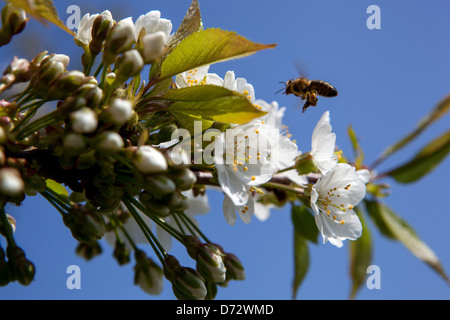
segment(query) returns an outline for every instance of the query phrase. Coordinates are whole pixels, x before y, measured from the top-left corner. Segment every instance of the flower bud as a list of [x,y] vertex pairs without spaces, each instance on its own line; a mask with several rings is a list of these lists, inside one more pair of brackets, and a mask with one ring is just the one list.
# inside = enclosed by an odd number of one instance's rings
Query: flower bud
[[68,93],[66,94],[72,94],[72,92],[79,88],[87,79],[87,78],[83,72],[77,70],[73,70],[66,73],[61,76],[58,80],[58,89],[59,89]]
[[86,106],[87,106],[93,109],[99,106],[103,99],[104,94],[102,89],[98,87],[98,85],[94,83],[87,83],[82,85],[79,89],[74,92],[74,96],[83,97],[86,101]]
[[76,254],[81,257],[87,260],[88,261],[101,254],[102,253],[102,249],[98,241],[88,243],[84,242],[80,242],[77,247],[76,250]]
[[148,145],[143,145],[138,148],[134,155],[133,163],[139,171],[145,174],[155,173],[164,171],[168,169],[167,161],[163,154],[158,150]]
[[118,133],[114,132],[103,132],[95,138],[95,146],[97,150],[108,152],[117,152],[121,151],[124,146],[124,143],[122,138]]
[[47,87],[52,84],[64,73],[65,69],[63,62],[58,61],[54,60],[51,60],[40,66],[36,81],[34,83],[34,88],[36,92],[41,94],[43,93],[38,91],[45,87]]
[[99,54],[102,48],[102,45],[107,36],[109,32],[112,28],[115,23],[109,10],[104,10],[100,15],[96,15],[93,21],[91,33],[92,39],[89,44],[89,50],[92,55],[96,55]]
[[120,126],[124,125],[131,117],[134,112],[133,107],[130,101],[118,98],[113,98],[109,106],[105,111],[105,114],[110,121]]
[[145,64],[149,64],[154,62],[160,58],[163,54],[165,50],[166,46],[168,42],[167,35],[162,31],[156,31],[158,32],[148,34],[142,37],[139,44],[139,50],[143,58]]
[[165,260],[165,264],[164,273],[166,277],[172,284],[173,291],[176,297],[181,300],[204,300],[207,294],[207,289],[204,281],[201,275],[195,270],[191,268],[186,267],[182,267],[179,262],[174,256],[168,255]]
[[227,280],[244,280],[245,278],[245,271],[239,259],[233,254],[229,253],[225,253],[224,258],[224,263],[227,271],[226,272],[226,276]]
[[104,234],[106,229],[104,220],[101,214],[100,214],[95,210],[86,208],[85,206],[77,204],[73,204],[71,208],[68,213],[63,216],[63,221],[66,226],[70,229],[74,238],[81,242],[85,242],[88,243],[93,242],[101,238]]
[[9,167],[5,167],[0,169],[0,193],[9,196],[16,196],[21,194],[24,190],[25,185],[23,181],[20,173],[18,169]]
[[170,209],[167,204],[163,203],[152,198],[150,198],[146,199],[147,197],[145,196],[141,196],[141,199],[145,199],[147,200],[141,200],[142,202],[146,207],[148,209],[155,215],[162,218],[166,217],[171,213]]
[[70,155],[77,155],[83,152],[87,146],[86,142],[84,137],[78,134],[74,133],[68,133],[68,134],[64,136],[63,145],[63,146],[65,150]]
[[109,33],[106,40],[104,53],[103,56],[103,63],[106,65],[111,65],[115,60],[117,55],[131,48],[132,45],[135,41],[135,29],[134,24],[131,17],[118,21],[114,26]]
[[163,288],[163,272],[161,268],[150,258],[146,256],[145,252],[141,250],[135,250],[135,256],[136,264],[134,268],[135,274],[134,281],[135,285],[139,285],[142,290],[150,294],[155,295],[160,294]]
[[80,134],[91,133],[97,129],[98,121],[96,112],[87,107],[83,107],[78,110],[71,113],[70,116],[72,128],[73,131]]
[[117,239],[115,243],[115,247],[114,250],[113,255],[119,264],[120,265],[124,265],[130,262],[130,251],[129,249],[124,242]]
[[30,67],[30,63],[28,60],[24,59],[19,59],[16,55],[7,67],[4,72],[5,75],[10,74],[14,76],[14,81],[19,82],[24,82],[29,81],[31,76]]
[[224,282],[226,278],[226,269],[223,260],[223,254],[218,247],[210,243],[202,243],[194,236],[185,236],[184,243],[188,252],[189,256],[194,259],[197,263],[197,269],[202,276],[207,280],[218,283]]
[[129,78],[131,78],[138,74],[142,69],[144,65],[144,61],[143,61],[142,57],[138,51],[134,49],[125,52],[122,56],[118,57],[116,63],[117,69],[116,73],[117,75],[117,79],[122,82],[126,81]]
[[8,259],[8,265],[12,275],[12,280],[16,280],[23,285],[29,285],[34,278],[35,272],[35,268],[33,263],[26,259],[24,251],[20,248],[16,246],[12,247],[8,246],[6,251]]
[[157,197],[161,197],[165,195],[170,194],[176,191],[176,186],[174,182],[168,177],[164,175],[159,174],[157,175],[153,175],[145,177],[144,183],[144,187],[148,192]]
[[5,42],[0,43],[1,44],[7,44],[12,36],[21,32],[25,27],[27,20],[26,14],[24,10],[13,4],[9,3],[3,8],[1,12],[2,26],[1,33],[4,33],[6,38],[9,36],[9,40]]
[[191,189],[194,184],[196,183],[197,179],[196,175],[189,169],[188,168],[184,168],[180,170],[177,170],[177,174],[172,174],[171,176],[176,185],[179,190],[184,191]]

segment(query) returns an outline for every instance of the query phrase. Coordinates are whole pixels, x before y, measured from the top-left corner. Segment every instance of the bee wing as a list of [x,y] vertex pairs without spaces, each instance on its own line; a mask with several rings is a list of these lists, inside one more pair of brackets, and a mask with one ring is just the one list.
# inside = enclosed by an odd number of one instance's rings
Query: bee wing
[[301,65],[299,61],[295,60],[294,63],[296,69],[300,77],[304,76],[305,74],[306,76],[306,73],[304,69]]

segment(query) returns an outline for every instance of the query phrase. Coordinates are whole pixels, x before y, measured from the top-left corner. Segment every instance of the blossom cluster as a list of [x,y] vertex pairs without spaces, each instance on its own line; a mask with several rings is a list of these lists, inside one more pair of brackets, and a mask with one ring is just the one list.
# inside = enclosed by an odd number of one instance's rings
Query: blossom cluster
[[[19,204],[28,196],[39,194],[49,201],[61,215],[64,224],[79,242],[77,253],[89,260],[102,251],[98,240],[103,238],[114,247],[114,256],[119,264],[129,263],[134,250],[135,269],[135,283],[150,294],[160,294],[164,277],[171,282],[175,296],[180,299],[213,299],[218,286],[225,286],[230,280],[244,280],[245,272],[240,260],[207,237],[196,220],[196,215],[209,213],[208,190],[219,190],[224,194],[223,215],[230,226],[236,223],[238,216],[246,223],[250,223],[253,215],[263,221],[268,219],[271,209],[288,202],[280,196],[285,192],[308,202],[323,240],[340,247],[346,239],[354,240],[361,236],[362,226],[353,208],[365,197],[369,173],[340,161],[328,111],[321,117],[312,134],[310,152],[302,153],[283,122],[285,110],[275,101],[270,103],[256,98],[254,86],[230,70],[223,77],[209,72],[210,63],[200,63],[195,69],[179,68],[173,79],[159,79],[156,71],[148,83],[140,82],[140,73],[145,65],[151,65],[151,70],[156,70],[175,46],[172,23],[155,10],[140,16],[134,23],[131,17],[116,22],[108,10],[98,14],[85,14],[81,21],[74,41],[83,49],[83,71],[68,70],[70,59],[67,55],[42,52],[31,61],[14,57],[0,81],[0,94],[18,83],[28,83],[22,94],[0,101],[0,228],[8,243],[6,255],[0,246],[0,271],[8,270],[0,285],[17,280],[26,285],[34,278],[34,267],[14,241],[13,235],[15,226],[4,210],[7,203]],[[214,134],[213,164],[195,163],[191,153],[183,149],[176,133],[184,124],[169,111],[174,101],[164,95],[173,91],[184,92],[201,87],[222,90],[220,98],[232,97],[251,105],[257,116],[244,123],[227,123]],[[173,239],[184,245],[188,254],[195,262],[195,268],[184,266],[169,253]],[[15,27],[8,29],[8,40],[23,29],[26,18],[25,13],[14,7],[10,18]],[[57,101],[55,109],[44,116],[36,116],[38,110],[49,101]],[[149,242],[160,264],[156,263],[140,246]],[[202,153],[206,148],[194,140],[184,140]]]

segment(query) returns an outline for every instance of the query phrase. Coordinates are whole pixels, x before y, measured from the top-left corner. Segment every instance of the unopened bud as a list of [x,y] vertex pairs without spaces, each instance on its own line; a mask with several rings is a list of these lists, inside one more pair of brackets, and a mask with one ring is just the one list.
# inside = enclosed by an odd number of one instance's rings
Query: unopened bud
[[86,142],[84,137],[78,134],[74,133],[68,133],[68,134],[64,136],[63,145],[64,149],[68,152],[69,155],[77,155],[83,152],[87,146]]
[[23,181],[20,173],[18,169],[9,167],[5,167],[0,169],[0,193],[9,196],[15,196],[19,195],[23,192],[25,185]]
[[24,10],[13,4],[9,3],[3,8],[1,13],[2,25],[2,32],[8,32],[11,36],[20,33],[25,27],[27,20],[26,14]]
[[139,171],[145,174],[148,174],[166,171],[168,167],[166,159],[162,153],[158,150],[148,145],[143,145],[138,148],[134,155],[133,163]]
[[134,24],[131,17],[130,18],[124,19],[116,23],[109,33],[106,40],[104,53],[103,56],[103,61],[105,65],[111,65],[115,60],[117,55],[131,48],[131,47],[135,41],[135,29]]
[[93,108],[91,109],[98,107],[102,101],[104,96],[103,91],[101,88],[99,88],[97,84],[93,83],[84,83],[79,89],[74,92],[74,96],[76,96],[84,98],[86,102],[86,106]]
[[102,215],[93,209],[89,209],[82,205],[77,204],[73,204],[71,208],[68,213],[63,216],[63,220],[65,225],[70,229],[74,238],[81,242],[86,242],[88,243],[93,242],[99,239],[104,235],[105,231],[105,223]]
[[17,82],[25,82],[29,80],[31,76],[30,71],[30,63],[28,60],[20,58],[20,60],[16,55],[7,67],[4,72],[4,74],[10,74],[14,76],[14,80]]
[[88,243],[84,242],[80,242],[77,247],[76,250],[76,254],[81,257],[87,260],[88,261],[101,254],[102,253],[102,249],[98,241]]
[[108,34],[108,33],[112,28],[114,24],[114,21],[111,14],[109,10],[104,10],[100,15],[96,15],[93,21],[91,33],[92,39],[89,44],[89,50],[91,54],[95,55],[99,54],[102,48],[102,45]]
[[124,142],[122,138],[118,133],[114,132],[103,132],[95,138],[95,143],[94,143],[97,150],[108,152],[117,152],[121,151],[124,146]]
[[230,279],[235,280],[244,280],[245,278],[245,271],[242,264],[238,258],[233,254],[229,253],[225,253],[224,259],[224,263],[227,270],[226,273],[226,277],[228,281]]
[[72,128],[73,131],[81,134],[94,132],[97,128],[98,120],[96,112],[87,107],[83,107],[78,110],[71,113],[70,116]]
[[117,239],[115,243],[115,247],[114,250],[113,255],[119,264],[120,265],[124,265],[130,262],[130,251],[125,242],[121,241]]
[[113,98],[108,108],[105,110],[105,114],[108,120],[120,126],[124,125],[131,117],[134,111],[132,105],[130,101],[118,98]]
[[176,191],[176,186],[172,179],[171,179],[165,175],[158,174],[156,175],[152,175],[145,177],[144,184],[144,188],[150,193],[157,197],[161,197],[168,194],[172,193]]
[[116,62],[117,70],[116,72],[118,80],[122,82],[126,81],[129,78],[131,78],[138,74],[142,69],[144,65],[144,62],[140,54],[137,50],[133,49],[124,52],[122,56],[118,57]]
[[154,295],[160,294],[163,288],[163,272],[161,268],[150,258],[146,256],[145,252],[141,250],[135,250],[135,256],[136,264],[134,268],[135,274],[134,281],[135,285],[137,285],[145,292]]
[[196,175],[189,169],[187,168],[182,168],[184,169],[177,170],[177,174],[172,174],[171,176],[179,190],[184,191],[191,189],[194,184],[196,183],[197,179]]
[[141,201],[151,213],[159,217],[166,217],[171,213],[170,209],[166,203],[162,203],[159,201],[157,201],[147,193],[143,193],[140,197]]
[[72,92],[79,88],[87,79],[87,78],[83,72],[77,70],[73,70],[68,72],[64,74],[58,79],[58,83],[57,85],[59,90],[67,92],[67,94],[72,94]]

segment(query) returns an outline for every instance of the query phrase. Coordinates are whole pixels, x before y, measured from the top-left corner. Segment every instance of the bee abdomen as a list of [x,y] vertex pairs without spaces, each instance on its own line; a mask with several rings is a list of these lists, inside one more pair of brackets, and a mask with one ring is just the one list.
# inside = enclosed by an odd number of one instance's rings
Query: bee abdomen
[[336,89],[330,84],[324,81],[318,80],[311,80],[309,89],[312,91],[314,90],[320,95],[326,97],[333,97],[338,95],[338,93]]

